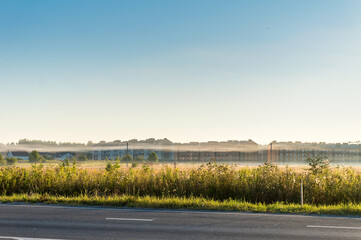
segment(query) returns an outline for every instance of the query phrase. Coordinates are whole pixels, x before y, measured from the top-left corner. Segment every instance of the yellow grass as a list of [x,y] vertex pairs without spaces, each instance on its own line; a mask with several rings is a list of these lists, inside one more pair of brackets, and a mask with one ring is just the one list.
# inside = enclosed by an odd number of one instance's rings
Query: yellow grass
[[[177,162],[176,164],[167,162],[168,163],[156,163],[152,164],[152,168],[156,170],[160,170],[164,167],[169,166],[167,167],[172,167],[176,166],[178,169],[183,170],[197,169],[202,165],[208,162],[201,163],[197,162],[198,163],[181,163]],[[97,160],[91,161],[92,160],[84,162],[77,161],[77,168],[91,170],[97,170],[105,168],[107,162],[104,160]],[[287,168],[298,173],[305,172],[308,168],[308,166],[305,162],[304,164],[294,165],[276,164],[280,170],[285,170]],[[245,169],[245,168],[252,169],[257,168],[262,163],[249,164],[240,162],[234,165],[236,170]],[[41,163],[46,167],[56,167],[62,161],[55,161],[53,162]],[[352,167],[356,173],[361,173],[361,166],[352,166],[339,164],[340,167]],[[28,162],[19,162],[16,166],[28,168],[31,167],[32,164]],[[125,164],[127,163],[120,163],[120,167],[123,169],[132,168],[132,163]],[[142,164],[138,164],[138,168]],[[338,167],[335,164],[334,167]]]

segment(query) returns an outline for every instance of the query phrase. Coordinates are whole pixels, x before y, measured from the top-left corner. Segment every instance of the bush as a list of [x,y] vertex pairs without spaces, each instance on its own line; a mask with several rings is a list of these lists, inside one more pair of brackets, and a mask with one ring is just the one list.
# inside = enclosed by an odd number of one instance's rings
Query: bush
[[133,160],[132,156],[130,154],[126,154],[122,157],[121,161],[124,162],[129,162]]
[[153,152],[149,154],[148,159],[147,157],[148,162],[158,162],[159,159],[158,158],[157,154],[154,152]]
[[112,162],[108,160],[106,164],[106,168],[104,169],[108,172],[111,172],[115,170],[120,168],[119,160],[115,160],[117,161],[114,163],[112,163]]
[[33,150],[29,155],[29,162],[32,163],[36,163],[41,162],[41,157],[39,153],[35,150]]
[[316,156],[314,157],[308,157],[307,156],[306,161],[310,167],[309,170],[311,172],[314,174],[320,173],[326,170],[328,170],[330,169],[330,165],[328,160],[323,156]]
[[3,156],[0,154],[0,165],[5,165],[6,162]]
[[14,157],[6,157],[6,161],[7,165],[15,165],[18,161],[18,159]]

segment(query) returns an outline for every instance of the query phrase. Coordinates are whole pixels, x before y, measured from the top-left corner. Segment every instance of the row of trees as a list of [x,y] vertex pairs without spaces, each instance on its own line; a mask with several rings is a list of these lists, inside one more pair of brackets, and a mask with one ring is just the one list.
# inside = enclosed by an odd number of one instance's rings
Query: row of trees
[[84,143],[66,142],[61,142],[57,143],[56,141],[48,141],[36,140],[20,139],[18,143],[16,144],[21,145],[34,145],[51,146],[55,147],[57,146],[62,147],[66,146],[73,147],[81,146],[85,146],[85,144]]
[[[146,162],[144,161],[153,162],[158,162],[159,160],[157,154],[154,152],[150,153],[147,159],[145,159],[143,155],[135,157],[134,159],[130,154],[126,154],[120,159],[118,155],[117,160],[117,161],[126,162]],[[29,154],[29,162],[32,163],[38,163],[43,162],[47,159],[40,155],[38,151],[34,150]],[[14,157],[8,157],[4,158],[0,153],[0,165],[6,165],[4,164],[12,165],[17,163],[18,159]],[[87,161],[88,159],[87,155],[85,154],[81,154],[74,158],[75,161],[75,159],[79,161]]]
[[[18,161],[18,159],[14,157],[5,157],[5,159],[1,153],[0,155],[0,165],[13,165],[17,163]],[[37,163],[41,162],[45,160],[36,150],[35,150],[29,154],[29,162],[33,163]]]

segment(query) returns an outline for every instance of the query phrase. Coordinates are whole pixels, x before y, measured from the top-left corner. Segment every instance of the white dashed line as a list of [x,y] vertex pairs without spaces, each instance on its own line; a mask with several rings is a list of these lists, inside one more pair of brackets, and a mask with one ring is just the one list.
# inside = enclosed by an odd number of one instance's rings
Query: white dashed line
[[126,221],[141,221],[150,222],[155,220],[153,219],[145,219],[129,218],[106,218],[106,220],[111,220]]
[[308,228],[320,228],[335,229],[348,229],[361,230],[361,227],[355,227],[339,226],[324,226],[310,225],[305,226]]
[[40,238],[34,238],[20,237],[4,236],[0,236],[0,239],[5,239],[20,240],[63,240],[61,239],[56,239]]

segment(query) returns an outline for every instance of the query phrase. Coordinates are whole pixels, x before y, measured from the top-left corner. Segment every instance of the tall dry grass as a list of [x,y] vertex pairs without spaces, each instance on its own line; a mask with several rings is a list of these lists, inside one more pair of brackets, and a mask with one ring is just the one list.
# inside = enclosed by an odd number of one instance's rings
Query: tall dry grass
[[350,168],[340,168],[326,169],[319,173],[295,171],[289,168],[281,169],[276,166],[264,165],[254,168],[237,169],[230,165],[219,165],[210,163],[195,169],[179,169],[166,166],[160,169],[155,169],[148,165],[144,165],[134,168],[116,168],[109,171],[78,169],[76,165],[66,164],[61,164],[55,167],[44,167],[40,165],[34,165],[30,168],[14,167],[6,167],[0,168],[0,195],[27,194],[45,194],[57,196],[78,196],[82,195],[95,196],[118,196],[122,195],[137,196],[176,197],[200,197],[208,199],[221,200],[234,199],[254,203],[273,203],[277,202],[294,203],[300,203],[300,180],[303,179],[305,203],[316,204],[361,203],[361,175]]

